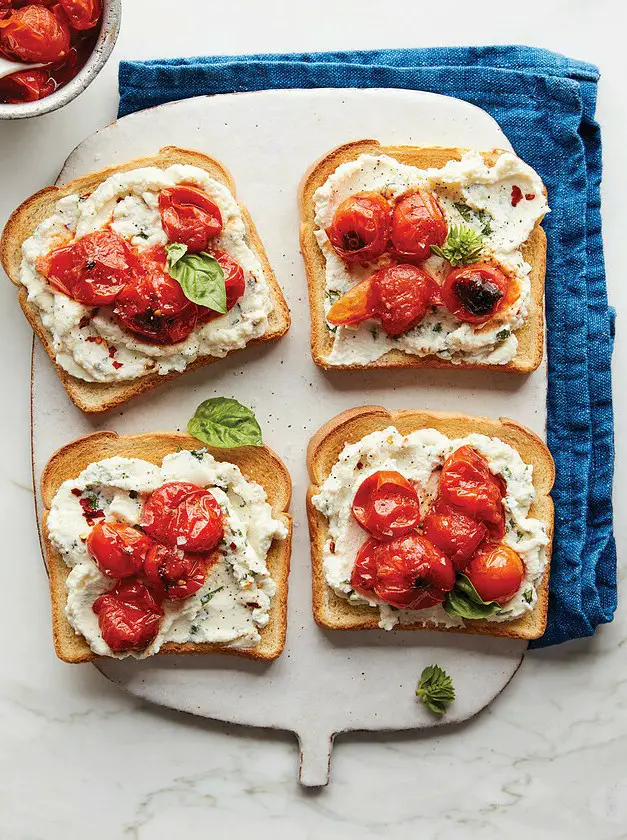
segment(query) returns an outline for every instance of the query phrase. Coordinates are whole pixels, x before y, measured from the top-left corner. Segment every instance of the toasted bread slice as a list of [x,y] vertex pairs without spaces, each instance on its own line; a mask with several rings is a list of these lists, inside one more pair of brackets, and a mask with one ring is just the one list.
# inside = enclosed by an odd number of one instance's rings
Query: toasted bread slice
[[[336,148],[313,165],[301,182],[299,194],[301,249],[306,268],[311,314],[311,348],[314,362],[323,368],[338,370],[381,368],[437,368],[506,370],[515,373],[530,373],[538,367],[542,359],[544,340],[544,286],[546,259],[546,235],[538,222],[521,249],[525,260],[530,264],[531,300],[529,313],[523,325],[515,333],[519,342],[516,356],[506,365],[480,364],[465,362],[456,363],[434,356],[422,357],[394,349],[375,361],[364,364],[329,364],[328,357],[333,347],[333,338],[326,323],[325,312],[326,262],[315,237],[314,193],[341,164],[354,160],[361,154],[388,155],[405,164],[423,168],[433,167],[440,168],[451,160],[459,160],[468,149],[458,148],[425,148],[406,146],[384,146],[375,140],[359,140]],[[499,149],[481,153],[486,163],[491,166],[503,152]]]
[[549,571],[554,517],[552,500],[549,495],[555,476],[553,459],[547,447],[535,433],[512,420],[472,416],[455,413],[414,410],[389,411],[379,406],[367,406],[343,412],[324,425],[311,439],[307,451],[307,462],[311,483],[307,496],[307,511],[309,524],[312,566],[313,610],[316,622],[323,628],[333,630],[378,629],[378,611],[368,606],[357,606],[338,596],[326,583],[322,562],[323,549],[328,533],[328,521],[310,502],[333,468],[345,444],[357,442],[370,433],[394,425],[402,435],[424,428],[434,428],[450,438],[458,438],[474,432],[498,438],[518,451],[525,463],[533,465],[533,482],[537,495],[529,514],[546,524],[549,541],[547,548],[547,567],[538,588],[538,599],[534,610],[524,616],[509,622],[469,621],[462,627],[444,627],[427,621],[398,625],[393,629],[406,630],[428,629],[525,639],[536,639],[544,633],[547,617]]
[[[229,172],[217,161],[199,152],[168,146],[153,156],[132,160],[125,164],[113,166],[75,179],[63,186],[46,187],[23,202],[9,218],[0,241],[0,259],[8,276],[19,289],[18,298],[23,311],[54,364],[71,400],[84,412],[97,413],[111,409],[180,375],[218,361],[218,357],[200,356],[183,371],[174,371],[164,375],[152,374],[129,381],[106,383],[86,382],[69,374],[58,365],[48,332],[41,322],[37,309],[28,302],[26,289],[19,280],[22,257],[21,246],[43,220],[51,216],[58,200],[67,195],[92,193],[101,182],[114,173],[149,166],[164,168],[176,163],[191,164],[208,172],[211,177],[223,184],[235,195],[235,185]],[[246,236],[248,244],[260,259],[274,304],[267,332],[249,343],[259,343],[277,339],[286,333],[290,325],[290,312],[267,257],[263,245],[248,211],[240,205],[247,231]]]
[[[76,439],[54,453],[45,468],[40,481],[44,508],[42,520],[43,539],[50,584],[54,646],[58,657],[68,663],[86,662],[99,658],[93,653],[84,637],[74,632],[65,615],[66,595],[65,581],[70,571],[48,538],[47,517],[53,497],[63,482],[77,477],[90,463],[116,456],[142,459],[160,466],[164,456],[182,449],[197,449],[200,441],[181,432],[160,432],[140,435],[120,436],[114,432],[102,431]],[[261,640],[258,646],[248,650],[208,643],[165,643],[158,654],[184,654],[225,653],[257,660],[273,660],[283,652],[286,636],[288,583],[291,549],[292,519],[287,512],[291,497],[291,479],[286,467],[279,457],[267,447],[251,447],[232,449],[207,449],[217,460],[231,462],[239,466],[245,476],[264,487],[275,518],[283,522],[289,531],[286,539],[273,541],[267,559],[268,569],[278,588],[271,605],[268,625],[260,631]]]

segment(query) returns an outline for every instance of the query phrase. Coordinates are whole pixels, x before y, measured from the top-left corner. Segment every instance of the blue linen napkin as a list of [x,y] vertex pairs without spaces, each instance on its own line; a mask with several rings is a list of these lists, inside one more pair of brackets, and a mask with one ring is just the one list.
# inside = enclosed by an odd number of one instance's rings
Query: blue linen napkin
[[520,46],[489,46],[352,52],[212,57],[121,63],[119,72],[120,116],[161,103],[201,95],[276,88],[383,87],[421,90],[454,96],[480,106],[497,120],[519,155],[537,170],[547,186],[552,211],[544,222],[549,244],[546,284],[546,303],[549,380],[547,407],[548,441],[556,463],[557,477],[553,493],[556,515],[548,629],[543,637],[531,646],[542,647],[593,634],[599,624],[611,621],[616,605],[616,553],[612,520],[613,426],[610,364],[614,330],[614,312],[607,302],[600,215],[601,137],[594,115],[599,72],[594,66],[546,51]]

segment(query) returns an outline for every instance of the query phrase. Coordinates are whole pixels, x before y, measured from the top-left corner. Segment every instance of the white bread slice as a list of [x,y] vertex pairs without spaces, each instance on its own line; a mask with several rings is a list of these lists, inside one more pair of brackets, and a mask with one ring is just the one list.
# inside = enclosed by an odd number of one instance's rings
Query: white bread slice
[[[76,439],[55,452],[44,469],[41,480],[41,489],[44,508],[42,520],[43,540],[50,585],[54,647],[58,657],[68,663],[86,662],[99,658],[93,653],[84,637],[74,632],[65,615],[66,595],[65,582],[70,571],[49,539],[46,525],[48,512],[55,493],[64,481],[75,478],[91,463],[115,456],[143,459],[160,466],[164,456],[182,449],[194,450],[200,446],[197,439],[181,432],[161,432],[120,437],[116,432],[101,431]],[[257,647],[247,650],[207,643],[166,643],[158,654],[189,654],[222,653],[258,660],[273,660],[283,652],[286,637],[288,584],[291,550],[292,520],[287,511],[291,498],[291,479],[286,467],[279,457],[267,447],[248,447],[232,449],[207,448],[217,460],[235,463],[246,477],[259,483],[265,490],[275,518],[283,522],[289,531],[286,539],[273,541],[267,559],[268,569],[278,589],[271,605],[268,625],[260,631],[261,641]]]
[[534,609],[522,617],[509,622],[469,621],[462,627],[444,627],[425,622],[398,625],[393,629],[404,630],[427,629],[525,639],[535,639],[542,635],[546,626],[548,603],[548,587],[554,516],[552,500],[549,495],[555,476],[553,459],[545,443],[533,432],[512,420],[472,416],[455,413],[408,410],[389,411],[380,406],[365,406],[343,412],[328,422],[311,438],[307,451],[307,462],[311,483],[307,495],[307,510],[311,543],[313,610],[315,620],[322,628],[334,630],[378,629],[379,611],[367,606],[357,606],[338,596],[326,583],[322,565],[322,555],[328,532],[328,521],[311,503],[312,496],[318,493],[346,443],[358,443],[366,434],[394,425],[403,435],[422,428],[434,428],[451,438],[459,438],[474,432],[498,438],[518,451],[525,463],[533,465],[533,482],[537,495],[529,514],[545,523],[549,540],[547,548],[547,566],[541,582],[537,587],[538,599]]
[[[327,369],[341,370],[379,368],[419,368],[503,370],[515,373],[529,373],[536,369],[542,360],[544,337],[544,288],[546,257],[546,236],[538,221],[521,250],[525,259],[531,266],[531,307],[524,324],[515,333],[519,342],[516,356],[506,365],[456,363],[433,356],[421,357],[394,349],[375,361],[364,364],[329,365],[328,358],[334,341],[326,323],[325,310],[326,262],[315,237],[314,205],[313,194],[341,164],[354,160],[361,154],[388,155],[405,164],[423,168],[444,166],[449,160],[459,160],[468,149],[456,148],[424,148],[408,146],[384,146],[375,140],[359,140],[335,148],[312,166],[301,182],[299,194],[301,249],[306,268],[311,314],[311,351],[316,364]],[[481,153],[486,163],[491,166],[502,153],[502,149]]]
[[[235,196],[235,185],[229,172],[221,163],[197,151],[168,146],[153,156],[132,160],[125,164],[113,166],[78,178],[60,187],[46,187],[23,202],[9,218],[0,241],[0,259],[8,276],[19,289],[18,298],[21,306],[32,327],[39,337],[56,368],[71,400],[86,413],[98,413],[111,409],[180,375],[218,361],[217,357],[202,355],[180,372],[175,371],[164,375],[154,374],[127,381],[108,383],[90,383],[72,376],[56,364],[55,353],[51,346],[49,334],[41,322],[36,308],[27,302],[27,292],[19,280],[22,257],[21,248],[23,242],[32,234],[39,224],[51,215],[59,198],[72,194],[89,194],[103,181],[113,173],[149,166],[165,168],[175,163],[191,164],[207,171],[212,178],[224,184]],[[259,258],[274,302],[267,333],[249,343],[260,343],[279,338],[286,333],[290,325],[290,312],[269,262],[262,243],[247,209],[240,205],[247,231],[246,240]]]

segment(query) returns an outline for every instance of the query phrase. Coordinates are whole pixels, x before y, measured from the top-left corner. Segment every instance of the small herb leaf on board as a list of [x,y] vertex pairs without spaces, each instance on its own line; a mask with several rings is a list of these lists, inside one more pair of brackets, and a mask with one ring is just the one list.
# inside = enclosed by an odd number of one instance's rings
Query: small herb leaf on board
[[220,448],[233,448],[243,446],[263,446],[261,429],[252,410],[232,398],[216,397],[203,401],[198,407],[194,415],[190,420],[187,427],[189,433],[209,446]]
[[446,707],[455,700],[455,690],[450,676],[439,665],[430,665],[423,670],[416,691],[416,695],[433,714],[442,715],[446,712]]

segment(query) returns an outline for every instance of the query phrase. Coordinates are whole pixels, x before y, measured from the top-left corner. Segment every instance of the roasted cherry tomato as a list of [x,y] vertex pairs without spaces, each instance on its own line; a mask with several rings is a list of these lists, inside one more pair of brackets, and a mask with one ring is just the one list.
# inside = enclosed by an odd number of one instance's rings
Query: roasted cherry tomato
[[[227,253],[222,251],[217,250],[211,253],[218,262],[223,270],[226,295],[226,308],[229,312],[236,304],[243,295],[245,291],[245,277],[243,269],[239,263]],[[204,323],[219,317],[221,313],[216,312],[207,308],[201,306],[199,309],[199,323]]]
[[484,457],[475,451],[472,447],[465,445],[454,451],[445,462],[440,477],[439,492],[442,500],[477,520],[499,527],[503,521],[503,497],[505,493],[504,483],[499,477],[492,474]]
[[345,325],[356,324],[374,316],[376,311],[376,302],[374,298],[372,279],[374,275],[370,275],[356,284],[333,303],[326,316],[328,322],[334,325]]
[[455,583],[455,572],[452,562],[424,537],[414,532],[386,543],[371,538],[360,549],[355,566],[355,581],[351,576],[351,583],[357,590],[357,583],[368,580],[368,574],[376,570],[372,591],[385,602],[400,609],[420,610],[442,602]]
[[331,224],[326,233],[335,251],[347,262],[366,263],[382,255],[387,247],[389,236],[391,209],[385,198],[377,192],[366,192],[350,196],[341,203],[335,213]]
[[134,528],[122,523],[102,521],[95,525],[87,539],[87,550],[102,573],[110,577],[119,579],[139,574],[142,569],[145,558],[153,543],[147,536]]
[[513,285],[507,275],[492,265],[485,263],[476,263],[451,270],[445,279],[442,289],[442,299],[448,310],[463,322],[481,324],[493,317],[507,304],[512,302]]
[[222,230],[222,217],[218,206],[199,188],[185,185],[178,186],[161,190],[158,201],[163,227],[169,241],[185,244],[190,252],[205,251],[210,240],[218,236]]
[[519,555],[510,547],[504,543],[487,543],[477,552],[463,572],[471,581],[477,592],[484,601],[495,601],[501,605],[512,599],[520,589],[525,573],[524,563]]
[[144,573],[147,581],[153,592],[163,598],[174,600],[181,600],[188,597],[198,591],[204,584],[208,568],[212,565],[216,558],[187,554],[179,548],[154,543],[148,553],[144,562]]
[[37,268],[55,289],[88,306],[97,306],[113,303],[126,285],[136,279],[140,271],[139,263],[132,250],[123,238],[111,230],[104,229],[88,234],[74,241],[71,245],[53,251],[49,254],[37,260]]
[[423,532],[425,537],[450,558],[457,571],[463,570],[480,544],[486,538],[488,531],[485,524],[477,521],[465,513],[437,500],[425,518]]
[[405,535],[417,526],[420,516],[420,502],[415,488],[403,475],[395,471],[377,471],[365,479],[358,488],[353,501],[352,510],[355,517],[361,526],[373,536],[381,540]]
[[102,11],[101,0],[58,0],[61,6],[68,18],[73,29],[79,31],[91,29],[98,24]]
[[165,545],[177,547],[191,553],[209,553],[214,549],[223,537],[223,515],[221,507],[210,492],[197,485],[187,482],[169,482],[154,492],[147,501],[142,512],[140,524],[151,537]]
[[426,189],[418,189],[417,191],[399,198],[394,207],[392,215],[390,237],[393,251],[403,262],[422,261],[427,260],[431,255],[431,245],[443,245],[447,237],[448,227],[445,216],[434,194]]
[[47,70],[41,69],[33,69],[14,73],[0,80],[0,101],[11,104],[34,101],[44,98],[54,92],[56,88],[56,83],[50,76]]
[[395,336],[406,332],[419,323],[424,317],[429,306],[439,302],[439,286],[428,274],[417,267],[407,264],[396,264],[378,270],[372,277],[373,291],[377,316],[380,320],[383,328],[388,335]]
[[172,344],[182,341],[188,337],[195,327],[198,319],[199,307],[185,296],[179,283],[166,273],[166,250],[159,245],[144,252],[140,256],[142,271],[138,282],[128,284],[117,298],[114,313],[122,327],[139,335],[145,341],[157,344]]
[[25,62],[37,62],[48,63],[55,62],[65,57],[70,49],[71,33],[69,25],[51,10],[41,5],[30,5],[14,10],[11,15],[0,22],[0,47],[7,55]]
[[128,578],[118,582],[112,590],[96,599],[93,605],[93,611],[98,617],[98,622],[103,639],[112,650],[118,652],[134,649],[141,649],[147,647],[157,634],[163,611],[148,589],[142,582],[134,578]]

